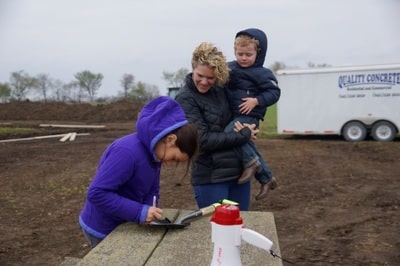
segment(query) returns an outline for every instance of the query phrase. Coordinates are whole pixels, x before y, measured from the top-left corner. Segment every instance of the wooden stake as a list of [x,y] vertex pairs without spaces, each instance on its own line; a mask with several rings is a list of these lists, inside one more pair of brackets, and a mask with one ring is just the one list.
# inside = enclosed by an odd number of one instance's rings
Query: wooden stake
[[[21,141],[36,140],[52,138],[58,138],[63,137],[67,134],[60,134],[56,135],[52,135],[40,136],[26,138],[12,139],[0,140],[0,143],[13,142]],[[90,133],[77,133],[76,136],[86,136],[90,135]],[[71,133],[66,133],[69,134]]]
[[52,127],[69,128],[103,128],[106,126],[104,125],[71,125],[53,124],[41,124],[38,126],[43,127]]

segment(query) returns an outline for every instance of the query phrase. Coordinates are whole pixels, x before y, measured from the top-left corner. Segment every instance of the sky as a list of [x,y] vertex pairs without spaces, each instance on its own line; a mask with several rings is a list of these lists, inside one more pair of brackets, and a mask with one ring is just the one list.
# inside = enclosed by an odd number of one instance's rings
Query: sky
[[162,95],[166,95],[168,84],[163,78],[163,72],[175,72],[182,68],[191,69],[190,61],[193,49],[203,41],[212,42],[223,51],[228,61],[233,59],[233,42],[235,34],[239,31],[250,27],[263,29],[268,37],[268,51],[264,67],[269,67],[275,62],[281,62],[290,67],[306,67],[309,62],[337,66],[400,63],[400,0],[237,0],[205,0],[199,1],[161,0],[0,0],[0,83],[9,82],[10,73],[22,70],[31,76],[44,73],[65,83],[72,81],[76,73],[86,70],[105,76],[97,96],[115,96],[123,91],[120,82],[123,74],[133,74],[136,82],[140,81],[158,87]]

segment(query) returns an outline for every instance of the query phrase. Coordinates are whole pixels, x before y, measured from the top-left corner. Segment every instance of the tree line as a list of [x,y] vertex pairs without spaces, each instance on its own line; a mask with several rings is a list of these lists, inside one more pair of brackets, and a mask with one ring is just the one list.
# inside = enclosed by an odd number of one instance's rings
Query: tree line
[[[97,93],[102,84],[104,76],[100,73],[94,73],[88,70],[84,70],[76,73],[72,81],[65,83],[60,80],[52,78],[49,74],[42,73],[32,76],[22,70],[10,73],[9,82],[4,83],[0,83],[0,103],[15,101],[24,101],[28,99],[28,95],[39,101],[80,102],[104,102],[114,100],[112,99],[98,98]],[[150,85],[140,81],[136,82],[133,74],[125,73],[120,80],[122,91],[115,96],[114,99],[124,99],[138,101],[147,101],[160,95],[158,87],[154,85]],[[185,68],[181,68],[174,72],[163,71],[163,78],[170,87],[181,87],[185,77],[189,70]],[[288,68],[283,62],[275,62],[269,67],[274,73],[278,70]],[[324,64],[315,64],[310,62],[307,67],[327,67],[330,65]]]
[[[52,78],[49,74],[41,73],[34,76],[30,75],[23,70],[10,73],[9,82],[5,83],[0,83],[0,102],[20,101],[24,101],[28,99],[34,99],[46,102],[48,101],[71,102],[81,102],[108,101],[111,99],[102,99],[97,97],[98,90],[101,87],[104,76],[100,73],[95,73],[88,70],[84,70],[76,73],[73,80],[67,83],[62,82],[61,80]],[[135,82],[135,78],[133,74],[124,73],[119,81],[122,88],[122,92],[114,98],[142,101],[146,101],[160,95],[159,91],[157,86],[147,84],[143,82]]]

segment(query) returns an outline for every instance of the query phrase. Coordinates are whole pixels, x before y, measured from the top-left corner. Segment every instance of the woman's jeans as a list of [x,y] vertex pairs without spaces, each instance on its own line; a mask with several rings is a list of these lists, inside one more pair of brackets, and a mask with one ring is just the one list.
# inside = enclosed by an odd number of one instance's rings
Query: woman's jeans
[[216,183],[201,185],[197,185],[193,186],[194,193],[196,202],[199,208],[203,208],[218,202],[221,200],[226,199],[239,203],[239,208],[243,211],[248,211],[250,206],[251,186],[251,182],[247,182],[243,184],[237,184],[237,179],[230,181],[226,182]]

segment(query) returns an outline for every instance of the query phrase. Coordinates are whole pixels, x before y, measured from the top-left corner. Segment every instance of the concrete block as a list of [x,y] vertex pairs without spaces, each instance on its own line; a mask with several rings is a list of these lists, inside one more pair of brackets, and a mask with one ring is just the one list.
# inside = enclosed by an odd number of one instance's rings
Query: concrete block
[[[122,225],[117,228],[95,248],[88,253],[77,265],[143,265],[150,266],[173,265],[190,265],[203,266],[210,265],[213,252],[213,244],[211,240],[211,225],[210,220],[211,216],[205,216],[191,221],[190,225],[182,229],[152,228],[132,223],[127,223]],[[272,251],[281,255],[274,217],[271,212],[241,212],[240,214],[243,219],[243,224],[247,228],[255,231],[270,239],[273,243]],[[249,266],[253,265],[282,266],[282,261],[278,258],[274,257],[268,252],[259,248],[242,241],[240,249],[240,253],[242,265]],[[173,221],[179,216],[192,211],[171,209],[164,209],[164,215]]]

